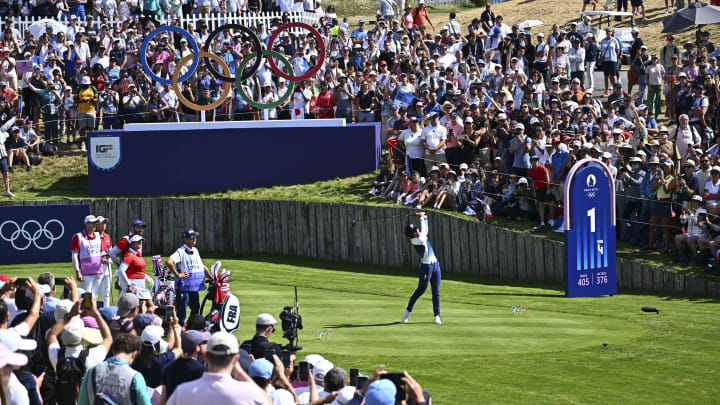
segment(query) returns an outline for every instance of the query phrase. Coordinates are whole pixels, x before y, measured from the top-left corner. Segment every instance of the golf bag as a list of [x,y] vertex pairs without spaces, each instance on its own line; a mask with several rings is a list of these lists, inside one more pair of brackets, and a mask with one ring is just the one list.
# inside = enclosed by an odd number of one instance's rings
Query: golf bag
[[211,268],[212,279],[209,282],[207,293],[202,302],[200,312],[203,313],[206,301],[211,301],[210,311],[205,317],[207,328],[211,333],[218,331],[233,332],[239,327],[240,319],[240,307],[238,298],[231,293],[229,284],[230,278],[230,272],[225,269],[221,269],[221,262],[217,261]]
[[163,265],[160,255],[156,255],[151,258],[153,265],[153,271],[155,278],[152,289],[153,299],[154,304],[159,307],[174,306],[176,296],[174,278],[169,268],[165,265]]

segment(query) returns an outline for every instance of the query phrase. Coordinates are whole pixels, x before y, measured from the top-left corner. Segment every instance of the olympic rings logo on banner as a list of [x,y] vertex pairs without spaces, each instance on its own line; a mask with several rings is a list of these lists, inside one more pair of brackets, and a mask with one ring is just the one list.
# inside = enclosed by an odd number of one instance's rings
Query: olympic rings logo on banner
[[[200,111],[212,110],[222,104],[231,91],[231,83],[235,83],[241,98],[254,108],[261,109],[269,109],[277,107],[283,103],[291,96],[295,83],[310,78],[320,70],[326,54],[325,44],[319,32],[310,25],[299,22],[282,24],[271,34],[268,44],[268,50],[263,50],[261,41],[251,29],[239,24],[223,24],[210,33],[201,51],[191,34],[179,27],[173,26],[160,26],[147,35],[139,50],[141,66],[149,78],[163,85],[171,85],[181,103],[186,107]],[[280,33],[291,28],[302,28],[308,30],[316,39],[318,46],[318,62],[316,66],[299,76],[295,76],[291,64],[282,54],[272,51],[274,43]],[[182,35],[188,42],[192,53],[182,58],[177,64],[171,79],[161,77],[154,73],[148,63],[146,52],[152,38],[164,31],[170,31]],[[274,102],[268,103],[261,103],[251,99],[245,92],[242,86],[242,81],[247,80],[258,71],[262,64],[262,60],[267,55],[271,71],[290,82],[284,95]],[[243,72],[234,78],[230,76],[230,69],[224,60],[210,51],[210,46],[214,38],[227,29],[238,30],[249,36],[255,51],[245,56],[237,67],[236,72]],[[199,105],[192,102],[182,95],[179,84],[191,78],[195,73],[199,65],[201,58],[214,78],[224,83],[223,93],[217,100],[208,105]],[[187,71],[180,77],[180,68],[192,59],[192,61]],[[277,65],[274,59],[279,59],[285,67],[289,73],[285,73]],[[211,60],[217,64],[223,72],[218,72],[212,64]],[[246,70],[247,65],[254,59],[254,63]]]
[[316,331],[316,335],[319,339],[324,340],[328,339],[332,336],[334,332],[333,329],[320,329]]
[[[51,219],[46,222],[44,226],[35,220],[28,220],[21,226],[16,222],[11,220],[7,220],[0,224],[0,238],[8,242],[17,250],[26,250],[32,245],[41,250],[46,250],[50,248],[54,242],[60,239],[64,234],[64,226],[61,221],[55,219]],[[58,223],[60,232],[56,237],[52,231],[50,231],[48,227],[52,223]],[[50,241],[46,247],[37,242],[44,238]],[[28,243],[18,246],[15,241],[22,238]],[[30,225],[34,225],[38,228],[32,233],[26,229]],[[5,228],[9,226],[14,227],[14,230],[8,235]]]

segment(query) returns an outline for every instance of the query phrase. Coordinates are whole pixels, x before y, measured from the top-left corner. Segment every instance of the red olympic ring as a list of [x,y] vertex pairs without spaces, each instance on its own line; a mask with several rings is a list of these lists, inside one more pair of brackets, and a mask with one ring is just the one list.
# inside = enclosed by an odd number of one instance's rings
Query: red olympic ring
[[324,63],[326,50],[323,39],[317,30],[307,24],[299,22],[292,22],[279,26],[270,36],[267,49],[272,50],[274,42],[278,35],[283,31],[293,27],[299,27],[308,30],[316,39],[318,44],[319,52],[317,59],[317,65],[302,76],[294,76],[287,74],[277,67],[275,63],[274,58],[270,57],[267,58],[271,68],[277,75],[287,80],[296,82],[308,79],[319,71],[322,67],[322,63]]

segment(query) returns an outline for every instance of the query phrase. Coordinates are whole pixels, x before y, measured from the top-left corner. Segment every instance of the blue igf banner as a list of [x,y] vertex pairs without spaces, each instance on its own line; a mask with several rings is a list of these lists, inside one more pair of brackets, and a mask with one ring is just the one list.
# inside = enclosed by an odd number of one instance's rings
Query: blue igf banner
[[568,177],[569,189],[566,193],[566,202],[569,206],[570,215],[566,217],[567,224],[566,231],[566,296],[571,297],[586,297],[617,294],[616,275],[616,238],[614,222],[614,190],[601,165],[590,163],[590,165],[571,173],[572,177]]
[[83,220],[90,212],[90,207],[87,203],[76,205],[17,206],[6,206],[0,207],[0,264],[40,263],[53,262],[70,262],[71,255],[70,246],[72,236],[83,229]]

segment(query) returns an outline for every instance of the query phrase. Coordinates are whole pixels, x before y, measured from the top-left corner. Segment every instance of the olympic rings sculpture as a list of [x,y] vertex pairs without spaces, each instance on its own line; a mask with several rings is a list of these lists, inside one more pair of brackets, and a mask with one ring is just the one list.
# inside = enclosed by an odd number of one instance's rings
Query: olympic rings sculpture
[[328,339],[332,336],[334,332],[333,329],[320,329],[316,331],[316,335],[319,339],[324,340]]
[[[16,222],[12,220],[7,220],[0,224],[0,238],[8,242],[17,250],[26,250],[32,245],[41,250],[46,250],[50,248],[54,242],[60,239],[64,234],[64,226],[61,221],[54,219],[50,219],[43,226],[37,220],[28,220],[21,226]],[[52,223],[57,223],[61,230],[57,236],[47,228]],[[43,238],[49,240],[49,244],[46,246],[38,244],[38,240]],[[25,239],[27,244],[18,246],[15,242],[21,238]],[[29,225],[34,225],[38,228],[32,233],[25,228]],[[11,232],[9,236],[6,233],[6,226],[14,226],[15,230]]]
[[[270,36],[267,50],[262,49],[262,44],[259,38],[251,29],[239,24],[223,24],[210,33],[201,51],[191,34],[179,27],[173,26],[161,26],[149,33],[144,40],[139,50],[141,66],[150,79],[164,85],[171,85],[181,103],[186,107],[200,111],[212,110],[222,104],[231,91],[231,83],[235,83],[241,98],[254,108],[261,109],[269,109],[277,107],[286,101],[292,94],[295,83],[310,78],[320,70],[326,54],[326,48],[323,39],[318,31],[308,24],[297,22],[282,24]],[[290,62],[281,54],[272,50],[275,41],[280,33],[291,28],[302,28],[310,32],[316,39],[318,46],[318,62],[316,66],[299,76],[295,76]],[[175,32],[183,36],[191,48],[192,53],[182,58],[177,64],[171,79],[161,77],[154,73],[148,63],[146,52],[152,38],[165,31]],[[272,72],[289,81],[285,94],[276,101],[269,103],[261,103],[250,98],[245,92],[242,86],[242,81],[246,80],[258,71],[262,64],[262,60],[266,55]],[[245,56],[235,71],[243,73],[234,78],[230,76],[230,69],[224,60],[210,51],[210,46],[214,38],[226,29],[232,29],[242,31],[244,35],[249,36],[255,51]],[[192,102],[182,95],[179,84],[191,78],[195,73],[199,65],[201,57],[214,79],[224,82],[223,94],[216,101],[208,105],[199,105]],[[187,71],[180,77],[180,67],[184,66],[191,59],[192,61]],[[290,74],[282,71],[277,65],[274,59],[279,59]],[[212,64],[211,59],[224,71],[219,73]],[[254,62],[248,70],[244,70],[253,58]]]

